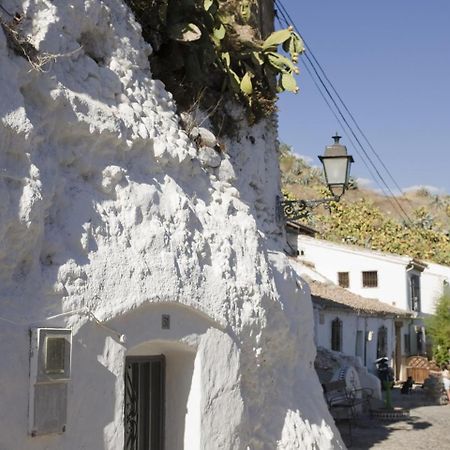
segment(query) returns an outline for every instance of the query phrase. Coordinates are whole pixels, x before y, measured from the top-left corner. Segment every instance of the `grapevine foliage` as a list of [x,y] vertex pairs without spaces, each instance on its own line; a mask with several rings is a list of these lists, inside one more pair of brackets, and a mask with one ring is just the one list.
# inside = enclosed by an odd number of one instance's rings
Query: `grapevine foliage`
[[[404,223],[378,207],[369,197],[369,191],[360,191],[355,181],[352,186],[353,191],[348,191],[339,203],[331,203],[328,208],[315,210],[307,222],[317,230],[320,238],[336,242],[342,242],[380,251],[404,255],[443,264],[450,265],[450,240],[447,226],[435,219],[433,213],[439,212],[441,217],[446,218],[450,217],[450,197],[446,196],[439,197],[419,191],[416,196],[422,200],[409,212],[413,223]],[[289,146],[280,144],[280,166],[282,173],[283,193],[290,199],[297,198],[308,199],[319,196],[328,197],[329,193],[325,187],[322,173],[319,169],[310,167],[304,160],[295,156]]]

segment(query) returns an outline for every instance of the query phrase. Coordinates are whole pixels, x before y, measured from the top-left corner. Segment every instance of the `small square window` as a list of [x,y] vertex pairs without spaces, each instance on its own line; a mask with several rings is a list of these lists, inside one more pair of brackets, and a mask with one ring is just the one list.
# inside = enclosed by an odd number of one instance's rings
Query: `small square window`
[[363,271],[362,273],[362,277],[363,287],[369,288],[378,287],[378,276],[377,271]]
[[338,285],[344,288],[348,288],[349,286],[349,272],[338,272]]

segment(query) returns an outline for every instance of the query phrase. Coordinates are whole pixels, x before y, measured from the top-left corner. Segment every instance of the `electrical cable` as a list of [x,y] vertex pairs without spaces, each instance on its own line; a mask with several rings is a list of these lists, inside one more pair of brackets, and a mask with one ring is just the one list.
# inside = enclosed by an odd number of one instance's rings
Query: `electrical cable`
[[[339,100],[342,104],[356,126],[361,135],[368,141],[367,137],[364,134],[354,118],[351,114],[327,76],[315,57],[284,6],[280,0],[275,0],[275,4],[280,8],[279,11],[286,26],[292,25],[304,42],[307,51],[304,52],[305,57],[326,93],[331,100],[339,115],[353,136],[361,150],[375,171],[378,177],[386,188],[390,195],[386,194],[385,188],[381,189],[394,207],[398,209],[400,213],[408,222],[412,222],[408,214],[401,205],[377,167],[370,157],[337,103],[326,84],[318,72],[322,71],[324,77]],[[391,179],[393,179],[392,174],[389,172],[379,156],[375,151],[369,142],[368,144],[374,153],[376,153],[377,158],[388,173]],[[312,76],[311,72],[307,69],[322,97],[325,101],[325,95]],[[335,112],[328,101],[325,102],[337,119]],[[397,188],[401,193],[401,190],[395,180],[393,180]],[[372,177],[377,181],[372,172],[368,170]],[[313,61],[309,56],[310,53],[312,55]],[[342,124],[338,119],[338,123],[342,126]],[[280,21],[278,14],[277,16],[279,23]],[[315,67],[319,65],[319,70]]]
[[[402,189],[397,182],[391,172],[385,164],[378,153],[375,149],[351,112],[335,87],[328,77],[325,71],[320,63],[315,56],[310,46],[304,38],[305,37],[301,36],[302,39],[311,56],[325,79],[330,86],[336,96],[355,125],[357,129],[381,165],[393,183],[400,193],[402,192]],[[275,0],[278,5],[282,10],[288,20],[293,21],[289,13],[280,0]],[[406,198],[406,200],[411,204],[410,200]]]
[[15,17],[4,7],[2,7],[4,6],[0,4],[0,9],[1,9],[8,15],[12,18]]
[[[313,71],[317,75],[320,82],[333,103],[339,114],[347,127],[350,131],[361,150],[364,154],[376,173],[378,177],[384,185],[389,193],[387,197],[392,199],[395,203],[399,209],[410,222],[411,220],[406,212],[396,198],[392,191],[376,166],[361,143],[359,139],[345,117],[332,96],[329,90],[320,77],[317,72],[315,66],[312,66]],[[311,59],[305,54],[308,61],[311,65]]]
[[[325,102],[348,138],[349,138],[349,134],[347,133],[346,128],[338,117],[331,104],[330,104],[318,83],[309,69],[305,62],[305,67],[312,80],[319,92]],[[360,157],[370,174],[374,179],[374,180],[380,188],[383,193],[388,199],[395,210],[397,206],[393,202],[389,194],[385,189],[378,181],[377,176],[373,174],[373,173],[366,161],[359,151],[351,138],[350,137],[350,141],[354,149]],[[328,95],[331,99],[336,109],[346,123],[349,130],[352,131],[351,128],[340,110],[337,104],[332,97],[330,93],[325,85],[321,79],[321,84],[326,91]],[[320,80],[320,77],[317,72],[312,62],[305,52],[306,61],[310,64],[312,69],[315,73],[318,79]],[[285,22],[285,26],[288,26],[289,24],[286,17],[281,10],[281,14]],[[369,156],[367,159],[371,162]],[[282,23],[278,18],[280,24]]]
[[[311,71],[307,64],[305,64],[305,68],[310,77],[317,89],[322,98],[329,108],[340,127],[344,132],[352,148],[360,155],[359,151],[356,147],[352,138],[347,131],[345,127],[334,110],[324,94],[320,88]],[[376,178],[372,171],[372,170],[364,158],[361,157],[361,160],[366,167],[370,175],[376,180]],[[380,186],[381,190],[383,188]]]
[[[305,54],[306,59],[308,60],[317,76],[336,108],[358,143],[361,149],[373,167],[381,181],[386,187],[390,195],[385,194],[387,198],[391,197],[400,212],[408,222],[412,223],[411,219],[398,200],[388,185],[386,181],[368,154],[353,130],[326,86],[313,63],[309,57],[308,53],[312,55],[315,61],[317,60],[296,26],[288,12],[280,0],[275,0],[276,5],[280,7],[282,17],[288,27],[291,23],[302,39],[307,50]],[[353,117],[339,95],[330,80],[325,76],[325,77],[332,89],[340,100],[351,117]],[[397,188],[401,193],[401,189],[394,179],[393,181]],[[359,126],[356,124],[359,131],[363,135]],[[323,73],[325,73],[322,67],[318,64]],[[383,167],[387,168],[381,160],[381,162]],[[376,155],[380,161],[381,159],[378,154]],[[383,187],[381,191],[385,192]],[[393,178],[391,174],[389,173],[390,177]],[[368,146],[371,146],[370,141]],[[373,148],[372,146],[373,151],[376,153]],[[355,122],[354,117],[353,120]]]
[[[379,184],[375,174],[372,171],[369,165],[366,161],[360,154],[352,138],[341,121],[326,97],[307,64],[305,62],[304,66],[306,70],[317,90],[326,104],[333,115],[335,119],[346,136],[349,142],[351,147],[355,150],[358,155],[368,171],[370,175],[375,181],[379,187],[382,192],[388,197],[389,197],[385,192],[383,186]],[[286,24],[283,24],[277,15],[275,16],[281,28]]]
[[[100,327],[108,331],[117,337],[120,343],[125,344],[127,343],[127,339],[126,335],[120,333],[116,330],[108,326],[94,315],[94,314],[89,308],[85,307],[84,308],[72,310],[61,313],[43,318],[38,321],[34,321],[34,323],[45,321],[50,321],[62,317],[72,315],[78,315],[87,317],[95,323]],[[10,319],[0,316],[0,320],[17,326],[31,326],[32,324],[26,321],[14,321]]]

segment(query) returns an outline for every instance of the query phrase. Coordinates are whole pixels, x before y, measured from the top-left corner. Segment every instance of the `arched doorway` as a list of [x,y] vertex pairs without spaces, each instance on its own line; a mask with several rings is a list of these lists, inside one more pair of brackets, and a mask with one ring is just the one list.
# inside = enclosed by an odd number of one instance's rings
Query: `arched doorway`
[[[117,433],[123,440],[125,449],[140,450],[145,447],[134,446],[125,447],[127,427],[137,425],[126,423],[125,418],[126,404],[125,379],[128,363],[143,363],[157,360],[160,356],[164,366],[164,383],[161,388],[164,393],[164,406],[151,405],[151,385],[141,390],[147,403],[146,407],[163,409],[163,436],[165,450],[198,450],[216,446],[222,448],[233,448],[235,437],[244,413],[243,404],[240,390],[240,350],[232,335],[225,331],[224,324],[191,307],[173,302],[149,303],[131,311],[127,311],[109,322],[108,326],[126,335],[126,344],[121,347],[124,351],[120,354],[122,371],[116,387],[117,397],[116,405],[122,425]],[[143,377],[149,379],[156,374],[147,373],[153,369],[145,368]],[[149,437],[142,440],[152,439],[150,431]]]

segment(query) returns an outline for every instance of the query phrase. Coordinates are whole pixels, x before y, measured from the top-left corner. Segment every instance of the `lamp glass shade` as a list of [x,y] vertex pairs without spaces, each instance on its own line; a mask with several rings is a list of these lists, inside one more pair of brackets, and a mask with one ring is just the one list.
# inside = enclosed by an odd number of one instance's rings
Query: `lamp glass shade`
[[328,187],[332,194],[336,197],[341,197],[344,193],[346,188],[347,187],[339,183],[338,185],[328,184]]
[[349,172],[348,167],[350,163],[348,156],[333,156],[329,157],[325,156],[321,158],[324,167],[324,171],[327,184],[332,185],[346,185],[348,180],[348,174]]
[[353,161],[353,157],[347,154],[347,150],[345,146],[339,143],[340,135],[333,136],[334,142],[332,145],[326,146],[324,156],[318,156],[323,166],[326,182],[333,195],[338,197],[342,196],[344,192],[347,188],[350,174],[350,166]]

